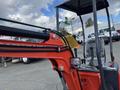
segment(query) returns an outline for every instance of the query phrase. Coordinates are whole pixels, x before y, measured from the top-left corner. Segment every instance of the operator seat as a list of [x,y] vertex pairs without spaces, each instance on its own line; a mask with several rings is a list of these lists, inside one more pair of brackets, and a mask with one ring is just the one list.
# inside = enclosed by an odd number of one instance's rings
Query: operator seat
[[[96,54],[96,47],[95,38],[92,38],[88,40],[86,44],[86,62],[89,64],[87,65],[94,66],[98,66],[98,62]],[[104,46],[104,42],[103,38],[100,37],[99,40],[100,44],[99,45],[100,50],[99,54],[101,55],[102,64],[105,64],[106,60],[106,58]]]

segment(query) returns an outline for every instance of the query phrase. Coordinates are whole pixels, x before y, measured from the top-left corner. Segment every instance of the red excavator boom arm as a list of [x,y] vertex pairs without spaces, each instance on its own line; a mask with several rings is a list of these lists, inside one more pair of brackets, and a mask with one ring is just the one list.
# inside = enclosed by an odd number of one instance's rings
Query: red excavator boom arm
[[24,57],[29,58],[46,58],[52,62],[53,68],[54,69],[61,73],[64,78],[64,80],[66,83],[69,89],[70,90],[80,90],[79,81],[76,70],[72,69],[71,66],[70,61],[72,57],[73,57],[71,51],[70,53],[69,47],[64,44],[62,39],[58,36],[56,34],[50,33],[49,39],[42,42],[35,42],[37,43],[29,42],[21,41],[5,40],[0,40],[0,57],[11,57],[20,58]]

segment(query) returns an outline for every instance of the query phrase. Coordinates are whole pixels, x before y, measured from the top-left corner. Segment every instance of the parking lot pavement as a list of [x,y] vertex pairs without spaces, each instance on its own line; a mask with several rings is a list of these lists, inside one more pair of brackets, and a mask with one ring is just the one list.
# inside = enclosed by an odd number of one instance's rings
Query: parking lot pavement
[[[115,59],[120,65],[120,41],[118,42],[113,42],[113,51],[115,58]],[[105,45],[106,58],[108,62],[109,61],[111,60],[110,55],[110,48],[109,50],[110,46],[109,44],[107,45]],[[78,51],[78,53],[79,57],[83,58],[83,50],[82,45],[81,47]]]
[[[51,63],[47,60],[43,60],[45,61],[40,61],[36,62],[26,65],[22,63],[13,64],[9,63],[8,62],[8,67],[6,68],[0,67],[0,90],[62,90],[62,86],[59,78],[57,73],[54,71],[52,69]],[[113,44],[113,48],[116,61],[120,64],[120,42],[114,42]],[[107,60],[111,61],[110,60],[109,45],[108,45],[106,46],[105,46],[107,58]],[[82,56],[82,46],[78,52],[78,54],[81,58]]]
[[[120,41],[118,42],[113,42],[113,51],[115,59],[119,64],[120,66]],[[107,60],[110,60],[110,56],[109,47],[108,44],[105,49],[106,49]]]
[[63,90],[61,89],[62,87],[60,81],[56,72],[52,70],[51,64],[46,59],[45,61],[41,61],[32,63],[28,65],[25,65],[21,63],[15,64],[8,63],[8,67],[6,68],[0,68],[0,90]]

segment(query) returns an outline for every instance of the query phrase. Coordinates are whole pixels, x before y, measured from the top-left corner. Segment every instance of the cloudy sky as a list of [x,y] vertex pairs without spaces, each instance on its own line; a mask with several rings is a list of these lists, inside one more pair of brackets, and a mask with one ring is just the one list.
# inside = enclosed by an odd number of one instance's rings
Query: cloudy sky
[[[46,27],[55,28],[56,24],[55,23],[55,9],[54,7],[59,3],[65,1],[63,0],[0,0],[0,17],[5,18],[16,20],[23,22],[32,24]],[[113,18],[113,21],[116,23],[120,23],[120,0],[109,0],[110,6],[110,11]],[[105,25],[106,19],[104,10],[103,10],[99,12],[98,21],[99,19],[99,24],[104,25]],[[76,14],[75,14],[71,12],[65,11],[61,11],[61,14],[59,14],[63,17],[67,17],[71,18],[75,17],[76,19]],[[88,16],[83,16],[83,19],[85,19],[84,23],[87,19],[87,18],[91,17],[91,15],[86,15]],[[74,20],[73,22],[75,22]]]

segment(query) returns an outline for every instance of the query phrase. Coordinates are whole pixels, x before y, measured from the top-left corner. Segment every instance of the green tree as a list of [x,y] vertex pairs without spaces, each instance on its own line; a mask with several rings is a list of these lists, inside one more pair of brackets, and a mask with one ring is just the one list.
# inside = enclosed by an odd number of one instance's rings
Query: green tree
[[92,24],[94,23],[92,19],[93,18],[89,18],[85,24],[86,28],[94,25]]

